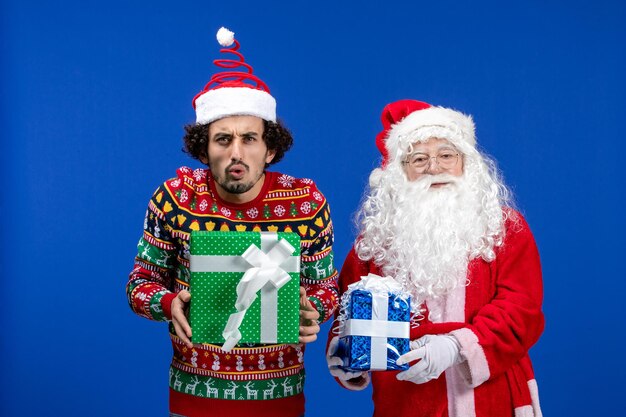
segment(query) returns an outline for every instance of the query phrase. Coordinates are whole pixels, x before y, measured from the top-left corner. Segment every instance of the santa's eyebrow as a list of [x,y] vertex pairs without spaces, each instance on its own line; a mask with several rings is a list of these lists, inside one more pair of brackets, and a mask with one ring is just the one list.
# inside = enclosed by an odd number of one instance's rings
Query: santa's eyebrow
[[445,145],[441,146],[436,149],[438,152],[444,150],[450,150],[455,152],[459,152],[454,146],[450,145]]
[[[448,144],[441,144],[443,145],[438,145],[434,150],[435,154],[445,150],[448,150],[459,153],[461,152],[453,146]],[[423,150],[417,150],[413,149],[412,152],[409,152],[409,155],[421,154],[428,155],[428,151],[421,149]]]

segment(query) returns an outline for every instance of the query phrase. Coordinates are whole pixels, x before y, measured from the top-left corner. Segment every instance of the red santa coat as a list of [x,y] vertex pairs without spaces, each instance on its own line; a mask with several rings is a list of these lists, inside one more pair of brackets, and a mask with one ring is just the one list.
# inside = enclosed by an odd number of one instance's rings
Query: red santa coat
[[[397,371],[372,372],[374,417],[434,416],[465,417],[509,416],[522,417],[541,416],[537,387],[528,353],[529,348],[537,341],[544,328],[544,318],[541,309],[543,294],[539,255],[534,239],[526,222],[520,214],[510,211],[508,217],[504,244],[496,250],[496,259],[490,263],[479,258],[472,260],[468,267],[469,285],[460,287],[446,296],[436,304],[428,304],[429,310],[440,313],[439,318],[430,321],[428,311],[419,326],[411,328],[411,340],[416,339],[426,334],[439,334],[450,333],[457,338],[461,346],[461,354],[465,361],[449,369],[437,379],[421,384],[396,380]],[[372,263],[360,261],[353,250],[348,254],[339,278],[340,289],[343,293],[350,284],[371,272],[382,276],[380,269]]]

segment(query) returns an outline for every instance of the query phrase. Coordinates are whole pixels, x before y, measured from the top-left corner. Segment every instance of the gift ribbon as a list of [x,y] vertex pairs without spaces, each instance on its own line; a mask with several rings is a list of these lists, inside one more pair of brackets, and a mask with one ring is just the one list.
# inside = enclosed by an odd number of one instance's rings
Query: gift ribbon
[[261,343],[271,343],[277,341],[277,308],[278,290],[288,282],[291,278],[288,272],[299,272],[299,258],[291,256],[296,249],[284,239],[278,239],[277,233],[261,232],[261,249],[252,243],[241,256],[192,256],[190,260],[191,271],[231,272],[245,272],[236,288],[237,298],[235,305],[237,312],[231,314],[222,334],[226,341],[222,347],[223,351],[228,352],[235,346],[242,337],[239,328],[250,305],[256,300],[258,290],[261,294],[261,321],[260,325]]
[[367,336],[371,338],[370,359],[370,370],[387,370],[387,338],[408,338],[410,333],[410,326],[408,322],[394,322],[388,321],[388,309],[389,291],[396,291],[401,289],[398,283],[387,277],[384,278],[371,273],[362,279],[354,289],[362,289],[370,291],[372,295],[372,320],[356,319],[350,319],[345,322],[341,336]]

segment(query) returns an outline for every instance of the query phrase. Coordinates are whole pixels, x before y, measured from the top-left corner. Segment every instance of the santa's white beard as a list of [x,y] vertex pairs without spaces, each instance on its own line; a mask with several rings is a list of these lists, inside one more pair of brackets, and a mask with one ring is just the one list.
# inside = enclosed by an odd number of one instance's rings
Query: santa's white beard
[[[479,250],[483,245],[483,238],[487,233],[487,218],[482,212],[479,198],[468,186],[464,179],[447,175],[426,176],[414,182],[408,182],[402,176],[393,184],[387,182],[388,191],[370,197],[372,204],[364,203],[361,238],[357,245],[357,252],[362,259],[371,259],[382,268],[383,274],[394,278],[401,283],[407,291],[411,292],[416,306],[425,300],[440,297],[460,285],[465,285],[467,280],[467,268],[469,260],[480,255]],[[451,183],[440,188],[432,188],[430,184],[445,181]]]

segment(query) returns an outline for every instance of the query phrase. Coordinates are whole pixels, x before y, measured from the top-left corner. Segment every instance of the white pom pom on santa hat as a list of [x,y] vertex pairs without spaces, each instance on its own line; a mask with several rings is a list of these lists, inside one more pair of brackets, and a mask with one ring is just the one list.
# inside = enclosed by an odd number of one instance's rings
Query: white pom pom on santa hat
[[[235,115],[252,115],[271,122],[276,122],[276,102],[266,84],[253,74],[252,66],[246,63],[242,54],[238,52],[239,42],[233,37],[235,33],[222,26],[217,32],[216,37],[219,43],[223,48],[220,52],[224,54],[235,54],[234,58],[215,59],[214,64],[223,71],[215,73],[201,91],[192,99],[192,104],[196,112],[196,124],[208,124],[219,119]],[[240,67],[244,69],[238,71]]]
[[380,183],[383,175],[383,170],[380,168],[376,168],[370,173],[369,180],[369,185],[371,189],[377,188]]
[[234,42],[234,32],[231,31],[224,27],[221,27],[218,31],[216,35],[218,41],[221,46],[227,47],[233,44]]

